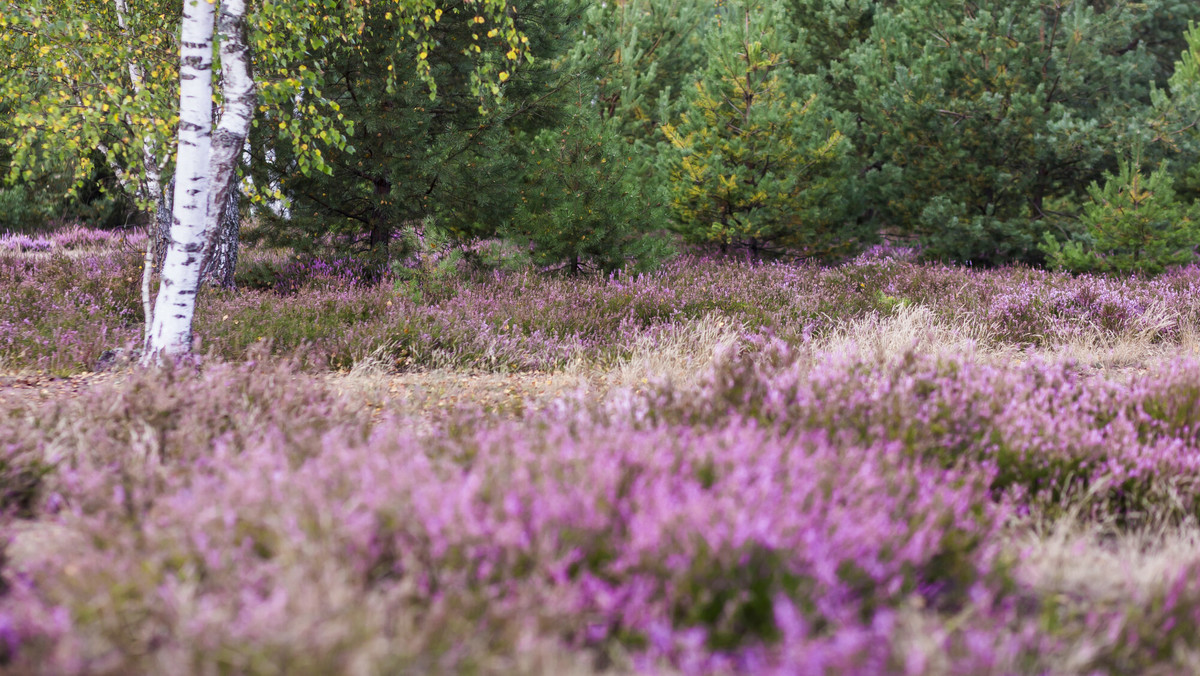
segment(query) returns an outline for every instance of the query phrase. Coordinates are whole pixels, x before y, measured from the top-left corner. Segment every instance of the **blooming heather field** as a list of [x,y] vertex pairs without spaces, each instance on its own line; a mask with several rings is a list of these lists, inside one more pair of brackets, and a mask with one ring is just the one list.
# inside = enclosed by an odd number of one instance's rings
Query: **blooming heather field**
[[367,285],[353,266],[248,252],[243,290],[204,295],[197,327],[206,359],[145,373],[117,363],[102,375],[89,374],[105,352],[133,344],[140,332],[139,243],[78,232],[37,240],[0,237],[0,541],[0,673],[23,674],[599,674],[1094,674],[1192,674],[1200,670],[1200,268],[1186,268],[1151,281],[1065,276],[1022,268],[982,271],[919,264],[882,250],[837,268],[743,264],[685,257],[653,275],[576,281],[521,272],[482,278],[428,275]]

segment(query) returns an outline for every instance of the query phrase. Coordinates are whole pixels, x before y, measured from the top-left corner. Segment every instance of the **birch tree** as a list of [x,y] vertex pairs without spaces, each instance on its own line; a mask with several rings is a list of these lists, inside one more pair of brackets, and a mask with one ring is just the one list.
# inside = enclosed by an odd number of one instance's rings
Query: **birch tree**
[[[180,55],[180,121],[171,238],[162,272],[162,280],[143,356],[143,364],[192,350],[192,322],[201,270],[213,251],[221,209],[227,195],[231,175],[250,128],[254,102],[254,84],[249,72],[249,50],[244,33],[246,14],[245,0],[223,0],[217,24],[222,70],[224,110],[215,132],[209,135],[211,127],[213,10],[209,0],[185,0]],[[455,3],[442,3],[431,0],[394,0],[391,9],[384,9],[386,21],[398,20],[402,38],[416,40],[418,75],[430,80],[431,98],[436,95],[436,83],[431,81],[428,57],[436,43],[428,31],[450,10],[452,14],[480,27],[466,53],[485,54],[481,43],[508,47],[500,59],[489,49],[470,76],[475,90],[484,97],[500,95],[500,85],[522,58],[525,41],[513,25],[514,13],[504,0],[467,0]],[[304,9],[331,11],[337,6],[332,0],[309,0],[296,12],[283,11],[278,16],[286,35],[297,35],[295,21],[315,14]],[[261,47],[276,46],[264,56],[284,56],[289,45],[272,41],[274,22],[266,20],[256,42]],[[327,170],[319,151],[299,154],[301,168]],[[305,112],[310,113],[309,128],[322,129],[321,117],[311,102]],[[298,137],[304,152],[319,139],[305,132]],[[305,89],[308,99],[324,100],[321,92]],[[289,123],[280,120],[280,127],[286,129]],[[485,79],[495,72],[495,82]],[[365,20],[357,27],[360,34]]]
[[13,139],[12,180],[46,165],[73,169],[72,190],[79,188],[95,170],[93,163],[100,160],[119,178],[119,189],[152,217],[148,227],[147,249],[143,267],[142,286],[144,316],[151,317],[154,271],[160,268],[169,236],[171,183],[178,96],[177,92],[178,0],[106,0],[74,4],[68,0],[31,0],[18,4],[0,4],[0,98],[13,109],[5,136]]
[[[466,52],[477,59],[468,78],[483,107],[500,94],[502,84],[526,55],[525,42],[513,23],[515,8],[504,0],[397,0],[373,4],[362,0],[259,0],[253,8],[244,0],[181,0],[173,30],[166,0],[68,3],[64,0],[33,0],[0,5],[0,66],[7,66],[0,82],[0,97],[18,110],[14,118],[20,144],[13,166],[27,166],[45,152],[76,153],[79,167],[88,167],[84,149],[99,148],[127,187],[147,205],[153,204],[153,186],[162,191],[162,168],[174,162],[170,233],[157,297],[148,311],[143,362],[185,354],[192,349],[191,327],[201,270],[214,252],[218,218],[253,117],[256,94],[262,111],[279,125],[279,142],[290,142],[300,171],[328,171],[321,147],[345,147],[347,138],[336,103],[321,93],[320,63],[311,68],[304,62],[308,50],[334,39],[353,45],[364,30],[366,11],[380,12],[393,27],[399,57],[416,52],[417,74],[436,92],[427,58],[437,45],[429,30],[443,20],[463,21],[476,28]],[[178,59],[172,63],[160,57],[169,34],[179,35]],[[213,128],[214,79],[220,81],[220,118]],[[133,31],[147,16],[160,20],[156,30]],[[153,152],[158,174],[146,170],[146,150]],[[139,86],[146,81],[179,83],[179,88]],[[214,73],[213,42],[219,47],[220,74]],[[164,91],[178,92],[177,104],[165,104]],[[150,66],[139,60],[151,53],[157,57]],[[253,197],[263,201],[280,196],[258,194]],[[292,110],[295,101],[302,101],[302,109]]]
[[[142,0],[132,12],[127,0],[70,5],[64,0],[31,0],[0,5],[0,95],[14,113],[0,122],[10,128],[5,136],[14,140],[10,179],[30,176],[38,167],[52,165],[72,168],[71,190],[78,189],[93,172],[97,155],[118,178],[121,190],[148,211],[163,203],[163,176],[170,172],[170,143],[174,122],[173,87],[145,87],[146,76],[157,82],[176,79],[170,53],[175,50],[175,39],[161,29],[175,18],[164,0]],[[142,284],[144,312],[149,313],[155,237],[149,237]]]
[[225,0],[221,7],[219,26],[225,94],[225,109],[215,134],[212,126],[214,3],[204,0],[185,0],[182,15],[179,76],[180,86],[178,141],[170,239],[164,260],[161,281],[146,337],[142,361],[149,364],[162,356],[189,353],[192,343],[191,329],[201,271],[220,210],[237,157],[248,130],[253,106],[253,83],[250,78],[244,34],[245,0]]

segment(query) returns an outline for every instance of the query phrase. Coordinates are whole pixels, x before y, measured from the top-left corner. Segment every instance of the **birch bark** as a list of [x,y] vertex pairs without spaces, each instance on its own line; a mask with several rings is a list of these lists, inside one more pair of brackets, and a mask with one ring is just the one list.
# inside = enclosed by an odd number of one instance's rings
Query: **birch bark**
[[228,196],[221,212],[217,229],[211,240],[212,252],[207,258],[201,273],[201,283],[228,288],[233,288],[239,249],[240,216],[239,211],[239,191],[236,186],[236,177],[234,177],[234,187],[228,191]]
[[[181,87],[179,137],[169,246],[163,264],[159,291],[142,361],[150,364],[164,357],[186,354],[192,350],[192,325],[197,291],[207,262],[212,258],[220,230],[221,218],[234,187],[238,160],[250,128],[254,104],[254,83],[251,76],[245,26],[246,0],[225,0],[217,17],[213,0],[184,0],[180,71]],[[215,15],[220,43],[223,105],[219,123],[214,132],[212,106],[212,45]]]
[[208,232],[201,273],[213,274],[213,283],[232,287],[233,266],[236,262],[237,230],[237,167],[251,124],[255,100],[254,84],[249,65],[249,48],[246,37],[246,0],[223,0],[218,21],[222,74],[223,107],[219,124],[213,136],[209,166],[211,183],[207,210]]
[[162,357],[186,354],[192,349],[192,322],[203,254],[205,250],[210,178],[209,167],[212,142],[212,47],[215,7],[211,0],[183,0],[180,61],[180,115],[170,244],[164,261],[159,289],[142,359],[147,364],[159,361]]

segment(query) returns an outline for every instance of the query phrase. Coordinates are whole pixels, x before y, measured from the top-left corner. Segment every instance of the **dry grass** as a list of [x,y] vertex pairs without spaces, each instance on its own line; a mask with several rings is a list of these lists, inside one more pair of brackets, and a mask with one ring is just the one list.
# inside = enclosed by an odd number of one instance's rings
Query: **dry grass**
[[629,357],[604,365],[578,358],[559,371],[501,373],[443,368],[417,372],[394,373],[384,348],[357,362],[347,371],[331,374],[330,378],[336,390],[381,413],[427,418],[460,408],[480,408],[498,415],[518,415],[527,410],[541,408],[567,395],[574,399],[602,399],[610,390],[636,387],[649,381],[668,382],[683,386],[693,383],[719,355],[738,348],[743,328],[717,316],[709,316],[693,323],[669,329],[657,335],[639,337]]
[[1019,582],[1042,595],[1061,595],[1067,598],[1085,598],[1100,604],[1135,602],[1162,590],[1179,571],[1182,563],[1200,560],[1200,525],[1189,523],[1181,525],[1156,525],[1125,532],[1077,517],[1058,520],[1043,527],[1022,529],[1015,532],[1008,546],[1021,556],[1015,573]]
[[[1063,340],[1054,341],[1040,350],[1043,357],[1053,361],[1069,360],[1100,371],[1121,374],[1141,371],[1161,365],[1179,357],[1200,353],[1200,327],[1161,305],[1155,305],[1148,309],[1135,326],[1119,333],[1105,332],[1092,328]],[[1166,341],[1161,337],[1170,330],[1176,334],[1174,340]]]
[[[1150,309],[1136,327],[1121,333],[1107,332],[1093,326],[1084,327],[1074,335],[1063,337],[1048,337],[1045,343],[1036,347],[1024,347],[996,339],[993,329],[972,316],[965,315],[949,320],[938,317],[930,308],[913,305],[898,306],[890,314],[875,314],[845,322],[809,346],[811,353],[834,353],[870,363],[885,363],[910,352],[930,354],[969,355],[993,363],[1020,361],[1035,357],[1051,362],[1069,361],[1086,367],[1100,375],[1119,377],[1157,367],[1181,357],[1200,355],[1200,327],[1158,305]],[[1163,340],[1162,335],[1168,328],[1175,332],[1171,341]]]
[[[980,352],[980,346],[988,344],[989,330],[970,317],[964,317],[952,323],[939,319],[930,308],[913,305],[900,305],[889,314],[873,314],[844,323],[809,347],[815,353],[826,352],[855,357],[867,363],[882,363],[891,361],[909,352],[941,354],[963,354]],[[997,358],[1011,358],[1015,350],[1009,348],[992,348],[991,353]]]
[[600,365],[576,359],[563,372],[603,387],[634,387],[650,379],[670,382],[681,386],[692,385],[717,356],[738,348],[744,332],[743,326],[717,315],[708,315],[694,322],[669,328],[662,334],[637,336],[630,357],[609,365]]

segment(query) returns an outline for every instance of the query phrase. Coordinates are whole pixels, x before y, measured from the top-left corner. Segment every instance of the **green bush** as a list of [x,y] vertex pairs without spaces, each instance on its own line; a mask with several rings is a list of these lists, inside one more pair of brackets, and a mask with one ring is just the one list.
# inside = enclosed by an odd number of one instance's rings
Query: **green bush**
[[1196,260],[1195,248],[1200,229],[1196,222],[1196,208],[1177,199],[1173,186],[1173,178],[1163,165],[1148,176],[1144,175],[1139,154],[1129,160],[1122,160],[1117,174],[1108,174],[1103,187],[1094,182],[1089,188],[1090,201],[1086,204],[1080,222],[1083,233],[1061,245],[1047,232],[1042,248],[1053,266],[1077,272],[1088,272],[1156,274],[1168,267],[1190,263]]
[[660,228],[662,211],[655,197],[643,188],[630,170],[631,157],[607,125],[588,111],[578,111],[568,125],[559,130],[547,130],[537,134],[529,145],[526,174],[520,194],[521,202],[513,218],[502,233],[509,239],[529,245],[533,262],[544,267],[560,265],[574,275],[591,268],[606,272],[632,265],[637,270],[653,268],[668,252],[665,241],[654,232]]
[[[1198,16],[1200,5],[1157,0],[1144,3],[1007,1],[906,0],[876,4],[861,20],[870,25],[861,41],[830,67],[835,91],[851,90],[837,102],[859,118],[852,137],[864,174],[867,214],[879,227],[910,236],[922,244],[925,257],[990,265],[1016,261],[1041,263],[1040,243],[1062,213],[1087,198],[1087,186],[1117,165],[1120,150],[1155,114],[1149,83],[1161,81],[1182,47],[1181,21]],[[854,2],[844,11],[861,13]]]
[[28,187],[22,184],[0,188],[0,233],[5,232],[31,233],[46,230],[48,221],[54,216],[48,203]]
[[826,256],[847,251],[854,241],[841,225],[846,222],[846,161],[851,147],[817,93],[819,80],[795,73],[772,30],[780,15],[748,2],[739,13],[710,34],[707,66],[686,98],[679,121],[662,127],[671,147],[662,154],[662,171],[670,177],[669,191],[675,228],[690,242],[745,248],[755,255],[775,249],[808,256]]

